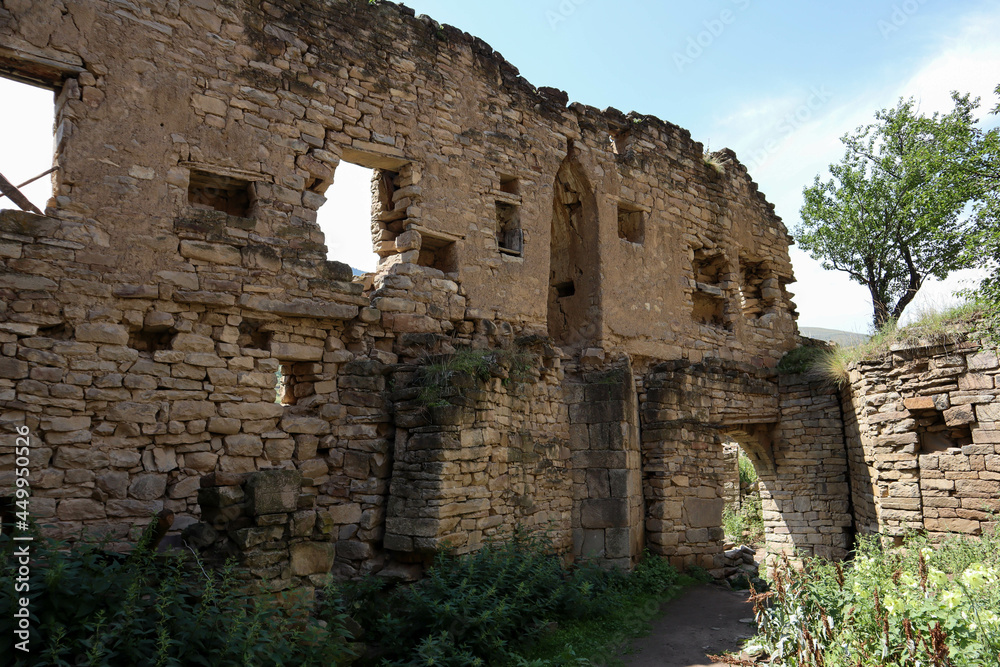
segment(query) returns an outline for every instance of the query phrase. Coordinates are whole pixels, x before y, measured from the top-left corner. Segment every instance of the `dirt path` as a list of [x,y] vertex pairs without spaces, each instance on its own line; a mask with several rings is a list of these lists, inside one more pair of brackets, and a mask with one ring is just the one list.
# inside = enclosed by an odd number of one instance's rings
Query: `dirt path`
[[631,667],[724,667],[723,663],[711,662],[706,655],[738,650],[753,633],[753,624],[740,621],[752,618],[752,604],[748,601],[749,591],[733,591],[711,583],[689,588],[680,597],[663,604],[664,615],[654,622],[651,634],[633,642],[633,653],[623,656],[624,663]]

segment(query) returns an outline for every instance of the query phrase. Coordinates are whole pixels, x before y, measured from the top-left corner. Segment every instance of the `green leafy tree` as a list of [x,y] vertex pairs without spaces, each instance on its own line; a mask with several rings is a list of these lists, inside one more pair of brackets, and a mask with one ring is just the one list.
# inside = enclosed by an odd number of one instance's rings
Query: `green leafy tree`
[[[995,127],[984,135],[984,149],[979,160],[973,167],[975,175],[981,180],[982,195],[976,206],[977,231],[970,239],[968,252],[978,266],[988,269],[988,274],[974,294],[985,308],[984,319],[988,319],[994,338],[1000,337],[1000,127]],[[991,110],[995,117],[1000,115],[1000,102]],[[994,90],[1000,97],[1000,84]]]
[[846,148],[842,161],[829,167],[832,178],[824,183],[817,175],[812,186],[806,187],[797,242],[814,258],[822,261],[825,268],[844,271],[855,281],[867,287],[872,299],[874,328],[879,330],[891,319],[898,319],[928,277],[943,279],[952,271],[974,265],[975,257],[967,251],[970,237],[975,231],[975,217],[967,215],[966,206],[983,197],[984,180],[976,171],[984,164],[988,134],[978,128],[974,114],[980,100],[953,93],[954,109],[946,114],[920,115],[913,100],[900,100],[895,108],[876,112],[875,122],[841,138]]

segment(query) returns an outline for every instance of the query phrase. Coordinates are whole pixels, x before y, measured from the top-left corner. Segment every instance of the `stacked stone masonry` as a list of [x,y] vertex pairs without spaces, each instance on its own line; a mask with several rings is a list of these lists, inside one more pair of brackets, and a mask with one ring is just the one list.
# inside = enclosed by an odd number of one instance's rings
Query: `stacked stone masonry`
[[[0,210],[0,427],[0,501],[14,486],[13,429],[31,429],[32,514],[51,534],[70,539],[98,532],[124,548],[160,509],[174,511],[176,532],[213,517],[225,498],[245,493],[244,482],[212,486],[226,475],[294,470],[306,507],[281,512],[282,541],[317,543],[337,574],[350,575],[423,560],[441,546],[469,551],[520,526],[550,530],[559,549],[627,566],[646,546],[683,564],[722,568],[723,441],[738,440],[757,457],[774,548],[842,554],[849,494],[838,402],[806,385],[779,383],[773,367],[798,342],[786,229],[731,150],[708,158],[685,130],[654,117],[569,103],[563,91],[534,87],[483,41],[392,3],[355,0],[206,0],[198,2],[11,0],[0,4],[0,74],[53,90],[55,115],[53,194],[43,214]],[[341,161],[373,168],[371,242],[380,259],[376,272],[355,278],[347,265],[329,260],[316,216]],[[455,377],[434,400],[425,400],[421,368],[467,349],[528,355],[530,372],[515,381],[501,363],[486,376]],[[269,544],[283,583],[304,576],[293,552]],[[272,520],[236,501],[243,523]],[[311,533],[295,516],[315,512]],[[235,539],[221,526],[213,529],[225,545]]]
[[1000,505],[1000,389],[995,382],[1000,370],[996,351],[955,336],[942,339],[897,346],[883,360],[857,363],[850,372],[851,388],[844,410],[853,413],[849,425],[858,432],[851,438],[852,490],[859,533],[884,532],[901,537],[908,530],[925,531],[936,539],[952,533],[979,535],[991,522]]

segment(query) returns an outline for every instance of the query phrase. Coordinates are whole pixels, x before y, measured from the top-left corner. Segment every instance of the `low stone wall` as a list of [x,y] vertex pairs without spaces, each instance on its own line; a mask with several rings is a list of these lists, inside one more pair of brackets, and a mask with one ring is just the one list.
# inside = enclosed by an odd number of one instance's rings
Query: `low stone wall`
[[183,537],[215,566],[233,558],[238,568],[238,576],[261,581],[269,591],[322,586],[328,581],[335,557],[336,545],[331,539],[334,526],[328,515],[317,511],[315,493],[307,485],[312,483],[295,470],[270,470],[246,474],[213,473],[201,479],[198,497],[203,521],[187,527]]
[[997,351],[953,335],[945,339],[895,347],[882,360],[857,362],[850,370],[850,405],[858,434],[850,440],[855,509],[859,530],[901,536],[908,530],[923,530],[936,539],[952,533],[978,535],[1000,508],[1000,392],[996,381],[1000,372]]

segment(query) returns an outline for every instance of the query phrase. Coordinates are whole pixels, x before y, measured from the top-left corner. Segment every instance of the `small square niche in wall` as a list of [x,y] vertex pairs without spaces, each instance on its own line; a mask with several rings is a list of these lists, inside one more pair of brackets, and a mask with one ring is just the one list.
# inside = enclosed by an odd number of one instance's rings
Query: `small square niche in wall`
[[642,244],[644,239],[644,213],[642,210],[631,208],[626,205],[619,203],[618,208],[618,234],[621,239],[636,244]]
[[236,217],[249,217],[251,204],[250,183],[246,180],[198,170],[191,170],[190,174],[188,192],[188,201],[191,205],[196,207],[216,210]]

